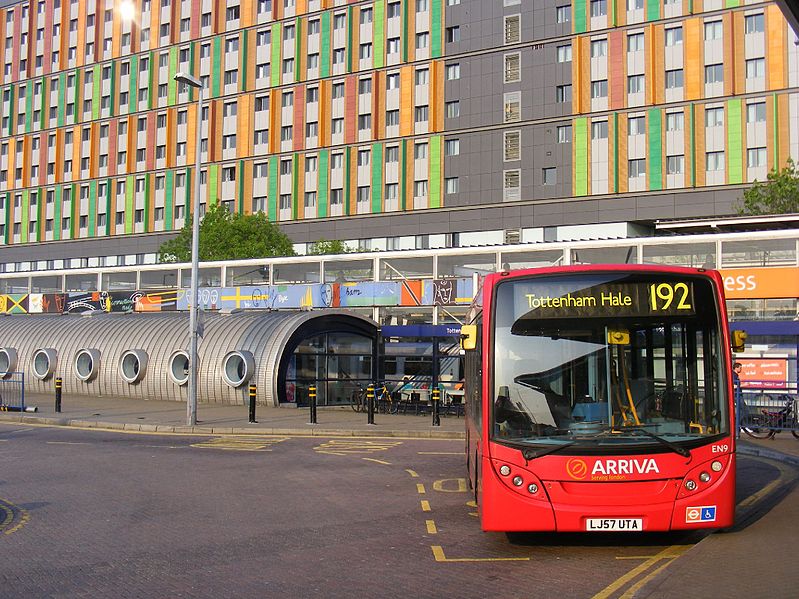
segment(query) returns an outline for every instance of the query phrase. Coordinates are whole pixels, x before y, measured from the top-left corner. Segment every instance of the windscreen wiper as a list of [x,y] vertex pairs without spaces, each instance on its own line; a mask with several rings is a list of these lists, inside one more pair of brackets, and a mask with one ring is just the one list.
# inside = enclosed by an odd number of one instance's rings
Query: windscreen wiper
[[634,432],[639,432],[650,438],[654,439],[671,450],[680,455],[687,458],[691,457],[690,451],[685,448],[678,445],[641,427],[626,427],[622,429],[613,429],[613,432],[618,432],[620,433],[629,431]]
[[526,462],[554,453],[558,452],[567,447],[574,445],[574,441],[535,450],[529,449],[530,448],[520,449],[522,455]]

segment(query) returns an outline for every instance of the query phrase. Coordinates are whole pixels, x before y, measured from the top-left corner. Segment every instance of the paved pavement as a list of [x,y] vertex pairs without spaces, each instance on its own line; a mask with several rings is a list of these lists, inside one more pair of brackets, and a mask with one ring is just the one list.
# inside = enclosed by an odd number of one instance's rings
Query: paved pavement
[[197,412],[198,425],[187,427],[186,404],[181,402],[140,400],[105,397],[62,396],[62,413],[55,413],[53,396],[26,394],[26,405],[38,407],[37,413],[0,413],[0,421],[7,421],[158,432],[197,433],[203,434],[248,433],[291,435],[397,436],[427,438],[462,438],[464,434],[464,419],[455,415],[441,415],[440,426],[433,426],[431,414],[375,414],[375,425],[367,425],[367,414],[354,412],[350,407],[317,408],[317,424],[310,425],[308,408],[256,406],[256,423],[248,423],[248,407],[243,405],[199,404]]
[[[799,471],[799,441],[786,432],[771,440],[740,439],[737,450],[741,454],[780,461],[782,476],[769,490],[765,488],[740,506],[738,524],[730,531],[708,536],[653,578],[643,582],[633,596],[648,599],[680,596],[686,599],[724,595],[770,598],[793,597],[799,584],[799,572],[790,556],[794,555],[799,508],[799,493],[795,484]],[[103,397],[92,398],[64,396],[60,415],[54,412],[54,398],[46,396],[27,396],[26,404],[39,407],[37,413],[0,413],[0,421],[37,423],[112,429],[204,434],[237,433],[286,434],[434,438],[462,438],[464,434],[464,419],[453,415],[442,416],[440,426],[433,427],[431,415],[399,414],[375,414],[376,425],[367,425],[367,415],[347,408],[319,408],[317,425],[308,424],[308,409],[257,407],[257,423],[248,423],[247,406],[198,405],[198,426],[186,427],[186,404],[175,402],[132,400]]]

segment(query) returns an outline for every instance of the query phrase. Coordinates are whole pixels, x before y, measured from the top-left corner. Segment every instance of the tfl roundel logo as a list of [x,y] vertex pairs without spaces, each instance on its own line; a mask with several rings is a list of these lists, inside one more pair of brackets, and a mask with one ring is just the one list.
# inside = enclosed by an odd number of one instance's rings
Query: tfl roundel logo
[[586,477],[588,470],[586,462],[584,460],[577,458],[571,458],[566,465],[566,469],[569,476],[574,479],[580,480]]

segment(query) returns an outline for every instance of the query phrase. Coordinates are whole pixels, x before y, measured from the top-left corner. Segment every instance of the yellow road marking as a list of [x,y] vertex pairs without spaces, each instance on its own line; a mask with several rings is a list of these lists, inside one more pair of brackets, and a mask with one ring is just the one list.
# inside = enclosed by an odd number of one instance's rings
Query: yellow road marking
[[417,486],[417,492],[420,494],[425,494],[426,492],[424,485],[420,483],[417,483],[416,488]]
[[777,467],[780,472],[780,476],[776,480],[772,481],[764,487],[743,500],[736,506],[740,508],[745,508],[755,503],[768,495],[781,485],[789,483],[797,476],[796,472],[792,469],[786,468],[783,464],[753,456],[747,456],[755,460]]
[[391,463],[386,461],[376,459],[372,458],[360,458],[366,461],[369,461],[385,465],[391,465]]
[[[661,560],[667,559],[670,561],[662,567],[666,567],[669,563],[681,555],[693,545],[675,545],[667,548],[655,555],[649,558],[626,574],[620,577],[598,593],[593,596],[592,599],[606,599],[638,576],[645,572]],[[651,573],[643,580],[649,580],[655,573]],[[663,568],[657,568],[656,572]]]
[[[18,530],[28,522],[30,518],[28,511],[5,500],[0,499],[0,509],[5,514],[0,525],[0,530],[6,535],[12,534]],[[19,518],[18,522],[12,527],[6,530],[5,528],[14,522],[15,510]]]
[[0,442],[7,442],[10,440],[6,439],[0,439]]
[[426,524],[427,532],[430,534],[437,534],[437,529],[434,520],[426,520]]
[[239,451],[261,452],[272,451],[271,446],[284,441],[288,438],[235,437],[230,437],[214,437],[198,443],[191,444],[191,447]]
[[645,584],[670,565],[676,558],[667,561],[642,578],[628,589],[621,597],[620,599],[632,599],[637,591]]
[[433,545],[431,548],[436,562],[489,562],[512,561],[530,561],[531,557],[505,557],[483,558],[447,558],[445,555],[442,547]]
[[421,505],[422,511],[426,512],[430,512],[431,510],[430,504],[429,501],[425,500],[421,500]]
[[404,470],[412,477],[417,478],[419,477],[418,472],[417,474],[414,470],[408,469]]
[[163,445],[146,445],[143,447],[152,448],[159,448],[178,449],[186,449],[186,446]]
[[341,440],[337,439],[333,439],[313,448],[318,453],[336,455],[342,455],[382,452],[402,444],[402,442],[391,441],[357,440],[347,439]]
[[[467,492],[466,478],[454,478],[452,479],[444,479],[438,480],[433,483],[433,489],[439,492],[454,493]],[[453,486],[446,483],[454,483],[455,488],[445,488],[448,486]]]

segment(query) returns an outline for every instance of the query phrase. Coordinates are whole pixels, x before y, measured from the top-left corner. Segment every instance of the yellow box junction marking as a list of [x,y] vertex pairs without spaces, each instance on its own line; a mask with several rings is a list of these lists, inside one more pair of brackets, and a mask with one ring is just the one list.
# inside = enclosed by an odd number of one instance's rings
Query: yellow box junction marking
[[276,444],[280,443],[289,439],[288,437],[266,437],[244,436],[232,436],[214,437],[198,443],[191,444],[191,447],[215,449],[234,451],[240,451],[261,452],[272,451],[271,447]]
[[[671,562],[694,545],[675,545],[667,548],[655,555],[651,557],[629,572],[616,580],[601,591],[592,597],[592,599],[607,599],[612,596],[623,587],[655,566],[656,568],[644,576],[625,592],[621,597],[626,598],[632,597],[635,592],[671,563]],[[658,563],[663,560],[669,560],[663,564]]]
[[317,453],[343,456],[355,454],[367,454],[385,451],[402,444],[402,442],[358,440],[343,440],[333,439],[313,448]]

